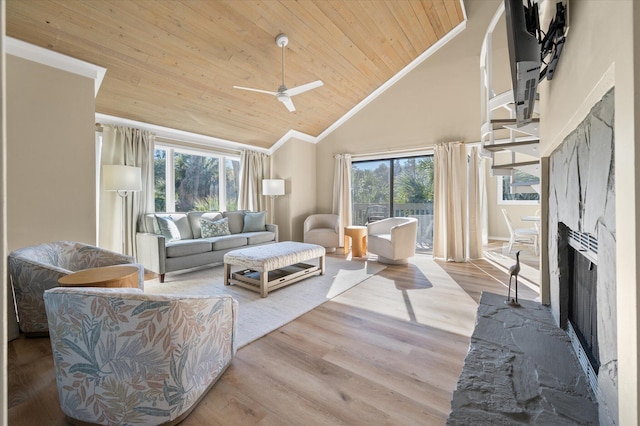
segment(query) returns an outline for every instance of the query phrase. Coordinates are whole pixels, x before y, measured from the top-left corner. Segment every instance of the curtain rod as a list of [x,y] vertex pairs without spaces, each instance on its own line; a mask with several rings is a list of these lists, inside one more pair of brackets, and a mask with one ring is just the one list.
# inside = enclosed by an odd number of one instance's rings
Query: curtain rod
[[[427,146],[395,150],[391,150],[376,152],[355,154],[351,154],[352,158],[387,157],[392,157],[395,155],[399,155],[413,153],[417,155],[424,153],[428,155],[433,153],[434,148],[437,144]],[[458,141],[468,147],[480,146],[480,142],[470,142]]]
[[358,158],[379,156],[391,156],[404,154],[411,153],[419,154],[424,153],[428,153],[433,151],[433,147],[421,147],[419,148],[414,148],[398,150],[391,150],[376,152],[365,153],[355,154],[351,154],[351,158]]
[[166,137],[156,136],[155,140],[158,142],[172,145],[182,147],[195,149],[214,152],[225,153],[237,156],[241,155],[242,151],[223,147],[204,144],[200,144]]

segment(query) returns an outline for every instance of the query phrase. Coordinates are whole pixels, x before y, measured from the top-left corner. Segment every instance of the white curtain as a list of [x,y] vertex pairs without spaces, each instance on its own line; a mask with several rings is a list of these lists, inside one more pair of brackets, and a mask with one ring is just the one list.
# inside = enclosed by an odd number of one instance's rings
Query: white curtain
[[481,160],[478,152],[478,148],[474,147],[470,149],[468,164],[468,188],[467,192],[468,196],[468,258],[475,259],[483,257],[482,244],[482,210],[483,198],[480,183],[481,170],[480,165]]
[[[154,211],[154,191],[153,158],[155,134],[148,131],[120,126],[103,125],[100,159],[100,187],[102,187],[102,165],[127,165],[141,168],[142,182],[142,190],[138,192],[131,192],[123,200],[116,192],[100,190],[99,216],[99,246],[118,252],[123,252],[122,232],[124,228],[124,253],[135,257],[136,249],[135,236],[137,225],[143,214]],[[122,202],[125,203],[124,224],[122,220]]]
[[486,191],[484,165],[477,148],[471,148],[468,155],[464,142],[451,142],[436,145],[434,155],[434,241],[433,257],[450,261],[463,262],[469,259],[481,258],[483,254],[482,248],[486,217]]
[[248,150],[244,150],[241,155],[240,173],[239,180],[238,210],[266,211],[267,205],[265,198],[262,194],[262,179],[269,179],[269,158],[266,154]]
[[341,246],[344,246],[344,227],[352,224],[351,186],[351,154],[337,154],[335,157],[333,192],[333,206],[332,213],[340,216],[340,233],[339,237]]
[[461,142],[452,142],[435,145],[434,153],[434,216],[433,257],[460,262],[466,261],[467,209],[466,203],[467,199],[467,157],[465,145]]

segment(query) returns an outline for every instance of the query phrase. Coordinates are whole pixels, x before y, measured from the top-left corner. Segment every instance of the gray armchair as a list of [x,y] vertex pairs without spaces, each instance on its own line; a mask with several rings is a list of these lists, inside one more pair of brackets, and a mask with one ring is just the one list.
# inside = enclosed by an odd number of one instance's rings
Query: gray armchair
[[378,255],[378,262],[389,264],[408,264],[408,258],[415,255],[417,232],[417,219],[409,217],[393,217],[374,222],[367,225],[368,251]]
[[[67,241],[59,241],[21,248],[13,251],[8,255],[8,267],[9,281],[13,289],[20,331],[31,335],[46,334],[48,329],[43,297],[45,290],[59,286],[58,279],[64,276],[81,270],[121,264],[133,264],[135,258],[83,243]],[[140,269],[139,282],[140,289],[144,284],[144,271],[141,265],[136,264]]]

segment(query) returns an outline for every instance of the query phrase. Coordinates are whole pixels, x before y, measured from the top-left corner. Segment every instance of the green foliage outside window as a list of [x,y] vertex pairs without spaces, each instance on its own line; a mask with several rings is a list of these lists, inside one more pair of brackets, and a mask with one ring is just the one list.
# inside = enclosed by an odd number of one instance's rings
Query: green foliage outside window
[[219,162],[218,158],[207,157],[198,155],[193,155],[176,152],[174,156],[175,178],[175,210],[183,212],[198,210],[218,210],[219,206]]
[[156,149],[154,153],[154,184],[155,212],[161,212],[166,211],[166,151],[164,150]]
[[395,174],[394,191],[394,204],[415,203],[424,203],[429,201],[433,202],[433,178],[434,174],[433,161],[433,157],[421,157],[399,160],[395,160],[394,169]]
[[511,193],[511,186],[512,182],[518,184],[535,183],[539,183],[539,178],[535,176],[526,173],[519,170],[514,170],[513,176],[513,180],[511,180],[510,176],[502,176],[502,201],[516,201],[539,200],[539,195],[537,192],[531,193]]
[[[155,211],[170,211],[174,210],[179,212],[194,211],[215,211],[220,210],[220,166],[223,166],[226,195],[226,210],[237,210],[238,189],[240,164],[239,160],[226,159],[222,165],[219,157],[176,152],[170,149],[159,148],[155,150],[154,159]],[[174,176],[174,194],[175,208],[167,206],[166,195],[171,188],[167,188],[167,176],[166,172],[168,151],[173,154]]]

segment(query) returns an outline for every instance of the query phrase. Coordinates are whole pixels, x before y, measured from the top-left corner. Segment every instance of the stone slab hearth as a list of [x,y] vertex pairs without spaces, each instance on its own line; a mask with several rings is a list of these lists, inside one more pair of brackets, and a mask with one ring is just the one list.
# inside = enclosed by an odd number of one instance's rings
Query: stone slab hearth
[[484,292],[481,298],[470,346],[452,401],[452,409],[446,425],[508,425],[529,424],[552,425],[598,425],[597,403],[565,331],[558,327],[548,307],[532,301],[520,300],[521,307],[512,307],[504,303],[506,296]]

